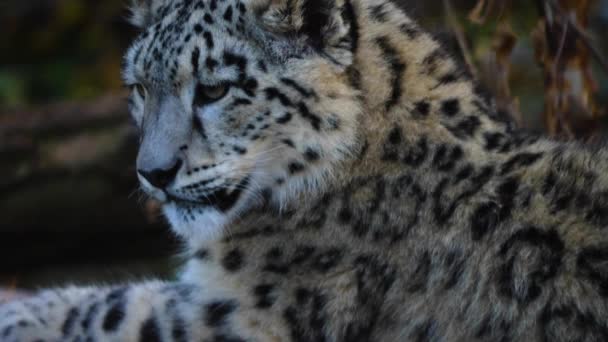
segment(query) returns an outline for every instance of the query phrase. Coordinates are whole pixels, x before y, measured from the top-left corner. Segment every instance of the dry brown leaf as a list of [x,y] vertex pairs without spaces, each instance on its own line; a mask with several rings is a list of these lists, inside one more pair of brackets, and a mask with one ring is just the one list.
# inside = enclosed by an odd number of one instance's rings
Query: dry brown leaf
[[493,0],[479,0],[475,6],[471,11],[468,16],[469,20],[477,24],[481,24],[485,23],[489,11],[488,8],[490,8]]
[[[541,13],[538,23],[532,33],[532,38],[536,59],[544,75],[544,105],[543,118],[547,132],[552,136],[590,138],[595,134],[600,126],[599,119],[603,111],[598,105],[595,99],[598,87],[591,70],[591,61],[594,57],[607,72],[608,66],[587,34],[589,12],[591,8],[591,0],[538,0]],[[513,96],[509,86],[509,79],[511,67],[510,58],[517,39],[510,26],[510,17],[511,0],[479,0],[469,14],[469,19],[476,24],[485,24],[490,16],[496,17],[500,21],[493,40],[492,51],[484,60],[485,71],[482,76],[489,87],[493,90],[499,110],[509,113],[517,122],[521,123],[521,116],[518,99]]]
[[546,128],[550,135],[570,138],[579,137],[589,138],[595,134],[599,125],[598,120],[601,112],[594,98],[597,91],[597,84],[592,76],[590,63],[591,57],[591,52],[583,38],[579,33],[587,29],[590,6],[590,0],[561,0],[545,6],[546,13],[539,21],[533,37],[537,60],[543,69],[545,81],[545,107],[543,115]]

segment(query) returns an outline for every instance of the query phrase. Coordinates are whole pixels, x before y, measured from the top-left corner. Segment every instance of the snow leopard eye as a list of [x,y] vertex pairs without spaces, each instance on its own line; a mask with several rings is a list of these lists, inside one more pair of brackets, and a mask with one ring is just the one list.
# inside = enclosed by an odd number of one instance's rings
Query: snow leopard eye
[[142,84],[138,83],[131,86],[132,91],[140,97],[140,98],[145,99],[146,97],[146,90],[144,86]]
[[210,86],[205,85],[199,83],[197,86],[194,101],[194,105],[199,107],[207,105],[218,101],[225,97],[230,89],[229,85],[225,84],[221,84]]

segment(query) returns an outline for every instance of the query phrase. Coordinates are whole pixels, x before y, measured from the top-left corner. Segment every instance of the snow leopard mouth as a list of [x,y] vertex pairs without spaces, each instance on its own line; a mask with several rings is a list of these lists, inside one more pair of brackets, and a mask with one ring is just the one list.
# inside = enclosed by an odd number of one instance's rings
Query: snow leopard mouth
[[170,203],[174,203],[179,206],[191,208],[194,207],[212,207],[224,213],[234,207],[234,206],[240,198],[244,190],[249,185],[249,177],[245,177],[233,190],[229,190],[228,187],[224,187],[211,193],[201,196],[196,201],[187,200],[168,194],[167,196]]

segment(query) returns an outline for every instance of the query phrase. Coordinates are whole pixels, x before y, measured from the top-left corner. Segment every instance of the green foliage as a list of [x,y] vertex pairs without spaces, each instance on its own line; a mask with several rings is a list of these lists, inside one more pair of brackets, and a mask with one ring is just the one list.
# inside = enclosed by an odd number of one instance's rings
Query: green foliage
[[121,87],[120,74],[121,55],[135,31],[126,23],[125,0],[84,1],[80,0],[64,0],[62,1],[33,1],[11,2],[3,7],[3,12],[0,16],[0,29],[3,33],[0,39],[0,50],[9,52],[0,54],[0,106],[11,106],[35,103],[43,103],[66,99],[87,99]]

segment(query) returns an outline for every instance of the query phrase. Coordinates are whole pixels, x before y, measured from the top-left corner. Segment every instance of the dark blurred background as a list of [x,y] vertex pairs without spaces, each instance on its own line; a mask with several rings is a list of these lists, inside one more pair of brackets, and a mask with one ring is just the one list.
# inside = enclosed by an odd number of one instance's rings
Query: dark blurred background
[[[156,204],[138,191],[134,167],[137,140],[126,110],[126,90],[121,86],[120,73],[121,56],[136,33],[127,23],[126,0],[11,0],[0,4],[0,287],[27,288],[85,282],[110,282],[153,276],[172,277],[179,262],[174,256],[179,247],[176,240],[169,232]],[[481,80],[497,98],[500,109],[515,119],[522,128],[547,133],[559,139],[574,139],[594,143],[604,140],[605,110],[608,99],[608,71],[604,57],[607,53],[608,0],[533,0],[519,1],[497,0],[448,0],[418,1],[400,0],[405,7],[462,59],[463,68]]]

